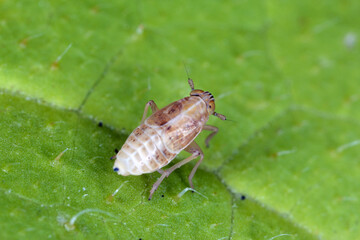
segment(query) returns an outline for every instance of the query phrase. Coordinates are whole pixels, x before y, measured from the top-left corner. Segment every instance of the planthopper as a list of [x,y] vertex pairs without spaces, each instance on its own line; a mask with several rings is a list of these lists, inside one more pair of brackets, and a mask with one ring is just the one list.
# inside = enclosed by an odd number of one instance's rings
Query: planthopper
[[[145,107],[141,123],[129,136],[120,150],[114,158],[116,158],[113,169],[117,173],[124,176],[131,175],[140,175],[157,171],[162,175],[154,184],[150,192],[149,200],[164,179],[170,175],[173,171],[194,159],[199,158],[188,178],[190,187],[194,189],[192,179],[204,156],[202,150],[195,141],[195,139],[201,131],[205,130],[213,132],[206,138],[205,143],[208,148],[209,142],[219,130],[216,126],[206,125],[210,115],[214,115],[222,120],[226,120],[225,116],[215,112],[215,101],[213,95],[207,91],[195,89],[192,79],[188,78],[188,82],[191,88],[190,96],[181,99],[172,103],[161,109],[158,108],[154,101],[150,100]],[[192,155],[163,171],[162,168],[167,165],[183,150]],[[146,118],[149,107],[152,109],[152,115]]]

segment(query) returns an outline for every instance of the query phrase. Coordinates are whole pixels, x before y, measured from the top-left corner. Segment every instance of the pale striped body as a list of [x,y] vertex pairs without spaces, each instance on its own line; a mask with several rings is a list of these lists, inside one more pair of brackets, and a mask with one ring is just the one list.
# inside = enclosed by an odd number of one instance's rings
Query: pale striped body
[[188,146],[197,136],[201,132],[209,117],[206,102],[201,98],[197,96],[190,96],[179,100],[170,104],[154,113],[132,132],[116,156],[114,167],[118,169],[118,174],[125,175],[140,175],[146,173],[150,173],[162,168],[172,161],[176,156],[180,152]]

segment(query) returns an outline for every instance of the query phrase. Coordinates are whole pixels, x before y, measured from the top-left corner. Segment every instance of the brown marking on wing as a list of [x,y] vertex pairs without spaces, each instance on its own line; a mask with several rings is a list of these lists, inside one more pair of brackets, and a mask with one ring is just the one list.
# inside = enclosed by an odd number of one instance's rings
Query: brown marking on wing
[[164,143],[171,151],[176,152],[180,151],[194,140],[194,138],[198,135],[202,128],[205,124],[208,118],[208,114],[205,103],[200,102],[203,100],[194,97],[187,98],[189,99],[184,98],[184,111],[182,116],[177,118],[175,122],[172,122],[163,127],[163,138]]
[[166,109],[167,110],[167,114],[171,117],[169,118],[173,118],[178,115],[181,111],[183,107],[183,103],[182,105],[181,101],[177,101],[175,102]]
[[186,97],[181,100],[182,101],[183,109],[181,110],[185,111],[189,110],[188,109],[193,107],[196,103],[197,105],[199,101],[202,101],[200,97],[194,96],[190,96],[192,97]]
[[200,121],[195,121],[188,117],[185,117],[179,121],[177,126],[173,126],[170,130],[166,131],[165,130],[167,138],[163,140],[165,140],[166,144],[170,150],[175,152],[179,151],[193,141],[197,134],[201,131],[203,123]]
[[156,112],[147,119],[147,123],[151,125],[153,125],[162,126],[175,117],[180,114],[183,108],[183,99],[177,101],[172,103]]
[[147,119],[147,123],[151,125],[156,125],[161,126],[167,123],[170,119],[169,115],[168,115],[162,110],[160,110],[158,111],[152,115]]

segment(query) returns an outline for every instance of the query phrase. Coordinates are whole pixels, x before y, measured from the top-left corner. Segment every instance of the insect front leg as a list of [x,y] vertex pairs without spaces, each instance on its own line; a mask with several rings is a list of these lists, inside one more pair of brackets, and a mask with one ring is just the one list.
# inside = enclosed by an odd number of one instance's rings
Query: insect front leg
[[194,159],[200,156],[200,159],[195,166],[192,171],[189,177],[189,182],[191,187],[193,188],[193,185],[191,180],[195,173],[203,158],[203,154],[199,146],[194,142],[193,142],[184,150],[191,153],[192,153],[192,155],[178,163],[171,167],[163,171],[162,175],[161,176],[154,184],[150,192],[149,200],[151,200],[152,196],[157,189],[160,185],[164,178],[169,176],[173,171]]
[[205,143],[206,147],[208,148],[209,146],[209,142],[218,132],[218,128],[214,126],[209,125],[205,125],[203,128],[203,130],[213,131],[211,132],[213,133],[209,134],[210,135],[206,138]]
[[143,124],[146,118],[149,106],[150,106],[153,113],[159,110],[159,109],[156,104],[153,100],[149,100],[151,101],[148,101],[145,107],[143,115],[141,122],[141,124]]

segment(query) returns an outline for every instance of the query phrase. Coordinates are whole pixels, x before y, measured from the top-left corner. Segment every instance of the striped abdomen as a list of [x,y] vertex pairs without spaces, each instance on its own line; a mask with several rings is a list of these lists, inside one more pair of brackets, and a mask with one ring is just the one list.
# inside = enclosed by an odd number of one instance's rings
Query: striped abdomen
[[130,175],[140,175],[146,173],[150,173],[155,171],[163,167],[169,163],[173,158],[177,155],[168,151],[164,145],[162,140],[158,133],[153,129],[149,127],[144,124],[142,124],[134,130],[124,144],[121,149],[116,156],[116,160],[114,166],[114,171],[117,167],[118,170],[117,173],[125,176]]

